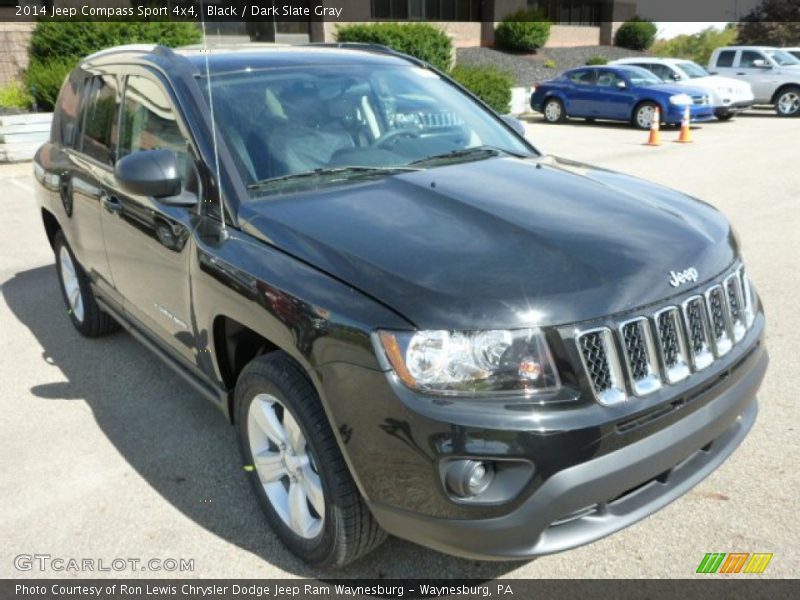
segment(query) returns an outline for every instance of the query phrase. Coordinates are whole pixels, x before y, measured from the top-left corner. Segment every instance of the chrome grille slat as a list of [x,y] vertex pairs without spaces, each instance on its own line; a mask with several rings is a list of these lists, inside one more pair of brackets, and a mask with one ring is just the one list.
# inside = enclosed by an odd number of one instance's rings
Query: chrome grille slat
[[654,317],[656,326],[659,350],[664,368],[664,375],[667,382],[675,383],[684,379],[689,375],[687,350],[680,321],[678,307],[670,306],[656,313]]
[[619,329],[625,362],[633,391],[639,397],[655,391],[661,387],[661,382],[658,367],[656,352],[649,323],[646,318],[640,317],[622,324]]
[[713,357],[710,344],[710,331],[706,313],[704,297],[697,295],[686,300],[682,305],[685,324],[688,337],[688,343],[693,369],[702,370],[713,362]]
[[727,300],[733,337],[733,342],[738,342],[743,338],[746,331],[746,327],[743,302],[741,281],[738,273],[734,273],[725,278],[724,283],[724,287]]
[[600,403],[606,405],[616,404],[624,401],[626,397],[623,378],[617,354],[614,348],[613,339],[610,329],[600,328],[581,333],[577,339],[582,363],[591,383],[595,396]]
[[691,373],[701,371],[728,353],[735,344],[742,340],[755,321],[757,298],[742,265],[731,273],[685,299],[679,306],[665,306],[650,316],[640,315],[618,323],[614,332],[606,326],[577,332],[575,337],[582,363],[598,402],[605,405],[617,404],[629,399],[628,393],[638,396],[643,396],[660,388],[664,384],[675,384],[689,377]]
[[731,336],[729,330],[727,308],[721,285],[714,285],[705,292],[706,306],[712,337],[715,355],[719,357],[724,356],[730,350],[732,345]]

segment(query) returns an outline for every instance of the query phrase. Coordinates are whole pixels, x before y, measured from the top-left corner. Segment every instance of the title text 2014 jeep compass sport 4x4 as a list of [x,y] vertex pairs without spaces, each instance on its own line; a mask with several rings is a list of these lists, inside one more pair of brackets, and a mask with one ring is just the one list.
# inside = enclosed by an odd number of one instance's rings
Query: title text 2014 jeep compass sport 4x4
[[740,260],[737,239],[723,215],[701,201],[627,176],[541,155],[515,130],[518,123],[500,117],[447,78],[417,60],[376,47],[169,50],[160,47],[112,49],[89,57],[68,77],[58,99],[51,140],[37,152],[34,167],[45,230],[56,254],[57,270],[69,316],[80,333],[96,337],[123,325],[225,412],[237,427],[245,466],[272,526],[289,549],[311,563],[332,566],[349,562],[379,544],[387,532],[445,552],[471,557],[515,559],[563,550],[600,538],[642,518],[678,497],[723,462],[745,436],[756,416],[756,393],[767,366],[761,305]]

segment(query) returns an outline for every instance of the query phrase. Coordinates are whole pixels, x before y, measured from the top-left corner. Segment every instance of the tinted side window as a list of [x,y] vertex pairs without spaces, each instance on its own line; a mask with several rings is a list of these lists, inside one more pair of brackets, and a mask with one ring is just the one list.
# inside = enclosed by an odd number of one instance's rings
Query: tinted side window
[[54,112],[51,133],[51,141],[66,147],[75,147],[79,127],[78,116],[82,86],[85,76],[84,71],[74,70],[64,82],[60,91]]
[[674,81],[673,72],[671,68],[665,65],[661,64],[650,64],[647,68],[663,81],[668,82]]
[[111,165],[114,161],[114,140],[116,132],[117,84],[116,78],[111,76],[98,76],[92,78],[88,83],[88,88],[84,96],[84,103],[82,119],[83,123],[79,148],[85,154],[105,164]]
[[585,85],[591,85],[593,77],[593,72],[590,68],[586,70],[583,70],[574,72],[569,75],[569,78],[573,83]]
[[721,52],[718,56],[716,66],[719,67],[732,67],[735,55],[735,50],[726,50]]
[[147,150],[162,149],[172,150],[177,156],[182,179],[186,183],[189,161],[187,142],[180,129],[166,93],[156,82],[146,77],[132,75],[127,78],[123,107],[119,152],[120,158],[130,153]]
[[617,74],[611,71],[600,71],[598,74],[596,85],[600,87],[616,87],[619,82],[623,81]]
[[759,52],[747,50],[742,51],[739,63],[739,68],[755,68],[753,64],[755,60],[765,60],[765,57]]

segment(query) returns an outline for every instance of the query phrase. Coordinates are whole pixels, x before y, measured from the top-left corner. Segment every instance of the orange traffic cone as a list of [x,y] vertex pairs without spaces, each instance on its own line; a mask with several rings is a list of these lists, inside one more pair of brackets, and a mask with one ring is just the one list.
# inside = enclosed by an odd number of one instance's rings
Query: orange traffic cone
[[660,111],[658,107],[655,107],[651,124],[648,141],[645,145],[654,146],[660,146]]
[[681,124],[680,134],[678,140],[675,140],[679,143],[692,143],[690,125],[690,110],[688,104],[685,108]]

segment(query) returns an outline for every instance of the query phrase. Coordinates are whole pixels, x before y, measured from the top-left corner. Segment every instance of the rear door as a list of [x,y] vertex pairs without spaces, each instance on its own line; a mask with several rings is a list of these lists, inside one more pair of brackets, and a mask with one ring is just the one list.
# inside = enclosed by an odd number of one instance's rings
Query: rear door
[[734,49],[723,49],[718,54],[715,63],[709,66],[710,73],[734,78],[743,79],[743,76],[737,76],[735,66],[738,51]]
[[[192,321],[189,287],[189,267],[192,244],[191,233],[195,216],[190,208],[165,205],[150,197],[128,194],[113,180],[108,201],[102,214],[105,243],[116,288],[123,299],[125,310],[134,321],[149,330],[180,358],[196,363],[194,327]],[[118,160],[132,153],[156,149],[170,149],[176,154],[181,170],[184,189],[200,194],[197,172],[190,152],[188,138],[179,122],[176,109],[165,83],[156,75],[142,68],[133,68],[126,72],[120,120]]]
[[568,115],[582,117],[593,116],[594,101],[593,92],[593,83],[595,75],[595,69],[588,68],[574,71],[567,76],[568,84],[568,92],[565,99],[565,107]]
[[111,179],[115,151],[117,114],[119,103],[119,80],[114,72],[107,70],[93,73],[84,81],[77,130],[70,133],[70,137],[74,139],[72,147],[65,150],[68,158],[63,169],[59,174],[59,192],[67,217],[64,224],[68,240],[79,262],[103,295],[113,295],[113,282],[105,248],[101,222],[101,211],[106,198],[105,185]]

